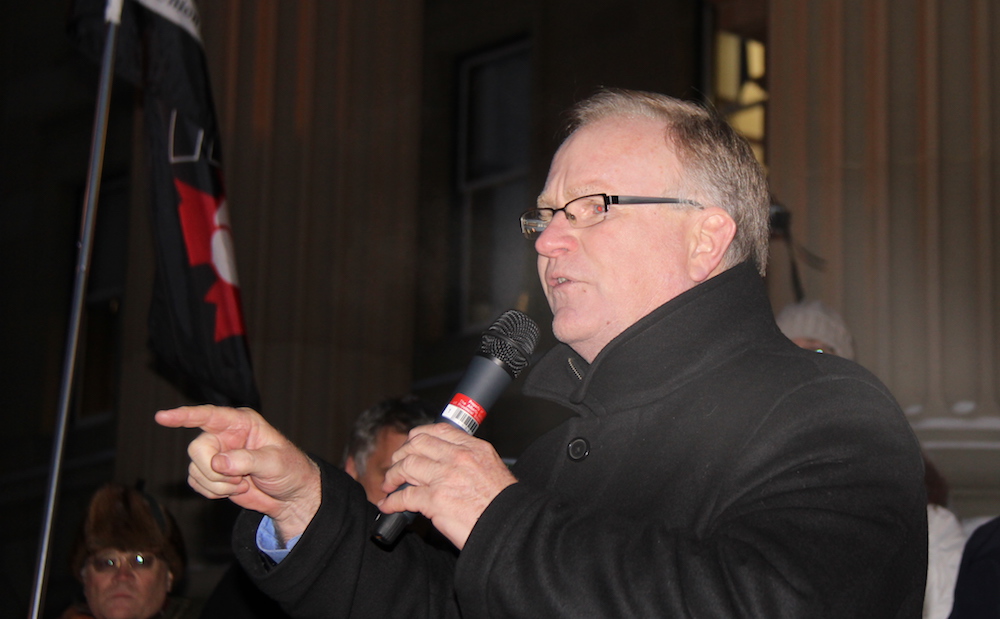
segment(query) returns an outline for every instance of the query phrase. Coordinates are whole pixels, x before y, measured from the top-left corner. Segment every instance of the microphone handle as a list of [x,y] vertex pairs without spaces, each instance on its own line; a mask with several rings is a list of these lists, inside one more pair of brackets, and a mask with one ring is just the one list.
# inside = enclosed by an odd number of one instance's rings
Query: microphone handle
[[[458,386],[450,402],[440,414],[437,421],[449,423],[471,435],[475,434],[486,415],[486,409],[492,406],[513,379],[501,361],[494,358],[477,355],[472,358],[469,367]],[[417,515],[413,512],[405,511],[389,514],[379,513],[376,518],[376,528],[372,538],[385,545],[392,545],[405,528],[411,524]],[[410,486],[407,482],[395,489],[394,493]]]

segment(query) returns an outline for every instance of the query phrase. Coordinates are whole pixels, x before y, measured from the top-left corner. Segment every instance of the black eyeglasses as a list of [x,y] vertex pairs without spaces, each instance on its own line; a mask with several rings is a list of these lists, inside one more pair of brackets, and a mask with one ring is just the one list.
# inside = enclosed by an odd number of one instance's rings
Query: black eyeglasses
[[704,208],[701,204],[691,200],[676,198],[611,195],[601,193],[577,197],[558,209],[546,208],[533,208],[526,211],[520,217],[521,231],[528,240],[537,238],[547,227],[557,212],[563,212],[571,226],[575,228],[583,228],[593,226],[605,220],[610,205],[659,204],[676,204]]
[[103,552],[90,557],[89,562],[90,566],[97,572],[102,573],[108,573],[113,571],[117,571],[127,564],[133,570],[146,570],[151,568],[155,565],[156,559],[154,555],[136,552],[123,553]]

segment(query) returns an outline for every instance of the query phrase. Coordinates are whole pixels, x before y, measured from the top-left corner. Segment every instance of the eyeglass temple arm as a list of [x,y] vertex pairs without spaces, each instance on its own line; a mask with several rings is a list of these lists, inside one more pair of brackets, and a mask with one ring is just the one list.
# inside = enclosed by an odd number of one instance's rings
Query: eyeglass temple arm
[[676,198],[651,197],[633,196],[624,196],[608,195],[606,202],[609,204],[698,204],[694,201]]

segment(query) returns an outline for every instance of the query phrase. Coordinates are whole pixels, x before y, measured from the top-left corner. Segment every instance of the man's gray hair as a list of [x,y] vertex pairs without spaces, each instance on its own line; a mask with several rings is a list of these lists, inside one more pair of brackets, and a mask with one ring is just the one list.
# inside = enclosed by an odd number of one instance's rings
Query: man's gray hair
[[713,110],[694,103],[655,93],[617,89],[605,89],[578,103],[571,111],[571,132],[608,117],[645,118],[664,122],[666,126],[665,138],[674,151],[685,172],[684,186],[677,189],[687,194],[678,197],[696,200],[707,206],[717,206],[726,211],[736,223],[736,234],[723,259],[724,267],[730,268],[748,259],[752,259],[761,275],[765,273],[768,256],[770,197],[764,172],[747,141]]
[[380,431],[386,427],[405,434],[417,426],[432,423],[436,417],[436,413],[428,402],[414,395],[407,395],[402,397],[385,399],[364,411],[357,417],[353,425],[351,435],[345,448],[342,460],[342,465],[346,463],[348,456],[353,457],[357,472],[360,476],[365,472],[367,461],[374,449]]

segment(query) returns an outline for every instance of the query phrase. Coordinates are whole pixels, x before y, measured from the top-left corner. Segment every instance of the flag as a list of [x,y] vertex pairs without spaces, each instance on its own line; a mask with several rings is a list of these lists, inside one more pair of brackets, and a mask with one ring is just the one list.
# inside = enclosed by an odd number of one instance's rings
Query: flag
[[[259,408],[259,396],[255,385],[243,317],[223,175],[219,137],[196,5],[192,0],[125,0],[118,32],[115,74],[139,88],[143,94],[145,130],[150,173],[152,220],[156,260],[156,271],[149,318],[149,341],[160,370],[193,397],[208,403]],[[69,31],[83,51],[96,59],[100,57],[105,40],[104,0],[76,0]]]

